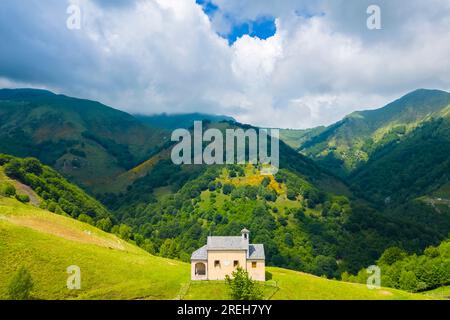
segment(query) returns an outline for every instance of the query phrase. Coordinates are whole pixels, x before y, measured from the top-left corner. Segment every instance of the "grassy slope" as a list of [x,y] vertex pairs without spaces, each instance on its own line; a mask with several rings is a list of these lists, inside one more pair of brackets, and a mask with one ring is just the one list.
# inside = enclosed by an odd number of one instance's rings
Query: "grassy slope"
[[[153,256],[134,246],[84,223],[48,212],[29,205],[22,204],[13,199],[0,198],[0,255],[2,263],[0,265],[0,299],[7,299],[7,284],[17,268],[22,265],[26,266],[32,275],[35,283],[33,296],[38,299],[175,299],[183,286],[189,283],[189,264]],[[268,268],[273,275],[273,280],[266,283],[264,292],[267,298],[280,299],[407,299],[424,297],[390,289],[370,291],[365,286],[328,280],[292,271],[276,268]],[[224,282],[192,283],[183,299],[227,299],[227,294]],[[82,290],[66,290],[66,268],[71,265],[77,265],[81,268]]]
[[284,142],[289,146],[295,150],[299,149],[303,143],[326,130],[326,127],[320,126],[322,127],[318,127],[310,129],[280,129],[280,139]]
[[[189,279],[189,266],[184,263],[152,256],[140,249],[86,224],[20,203],[12,199],[0,198],[0,255],[2,263],[0,265],[0,298],[6,298],[7,283],[16,269],[23,264],[29,269],[35,282],[34,297],[41,299],[58,299],[77,298],[100,299],[173,299],[177,294],[181,285]],[[82,282],[82,290],[70,291],[66,289],[66,268],[71,265],[76,265],[81,268]]]
[[[423,299],[424,297],[420,295],[416,295],[397,290],[391,289],[369,290],[365,285],[348,283],[330,280],[294,271],[277,268],[266,268],[273,276],[272,280],[266,282],[263,290],[265,298],[280,300],[344,300],[348,299],[363,300],[394,299],[398,300],[405,299]],[[189,291],[185,298],[190,299],[226,299],[226,288],[224,282],[196,282],[191,284]]]
[[113,182],[107,185],[103,186],[102,192],[111,192],[116,193],[121,192],[125,192],[127,187],[133,184],[137,180],[144,177],[152,170],[159,161],[166,159],[170,156],[170,149],[163,149],[163,150],[137,166],[119,175],[115,178]]
[[3,169],[1,165],[0,168],[0,182],[6,182],[14,186],[15,189],[18,194],[24,194],[28,195],[30,199],[30,203],[38,207],[42,200],[34,191],[33,189],[26,185],[16,180],[10,178],[5,174]]
[[450,286],[444,286],[446,287],[442,287],[429,291],[422,293],[430,297],[437,299],[450,299]]

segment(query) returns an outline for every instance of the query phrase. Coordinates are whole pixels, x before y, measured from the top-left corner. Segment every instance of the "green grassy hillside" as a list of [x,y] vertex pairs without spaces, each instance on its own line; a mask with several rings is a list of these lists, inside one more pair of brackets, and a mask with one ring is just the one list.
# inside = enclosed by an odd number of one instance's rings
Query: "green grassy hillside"
[[442,287],[429,291],[422,293],[425,295],[431,297],[435,299],[450,299],[450,286],[444,286],[446,287]]
[[280,139],[281,140],[295,150],[299,149],[305,142],[325,131],[326,127],[321,126],[316,128],[300,130],[302,129],[280,129]]
[[0,93],[0,153],[6,153],[21,157],[35,157],[47,164],[51,165],[67,177],[79,184],[90,188],[94,190],[102,185],[106,185],[118,175],[140,163],[159,150],[158,146],[168,140],[169,136],[165,130],[151,127],[143,124],[132,116],[126,113],[106,106],[101,103],[54,94],[48,91],[31,89],[2,89]]
[[[0,266],[0,299],[7,299],[7,285],[14,272],[21,266],[25,266],[30,272],[35,283],[33,297],[37,299],[136,299],[140,298],[151,299],[173,299],[177,294],[182,284],[188,280],[189,273],[187,264],[152,256],[140,249],[87,224],[20,203],[12,199],[0,198],[0,257],[2,262]],[[82,290],[67,290],[66,285],[67,276],[66,267],[76,265],[81,268]]]
[[[349,299],[356,300],[399,300],[424,299],[424,296],[411,294],[403,291],[391,289],[382,288],[378,290],[370,290],[364,285],[330,280],[290,270],[270,267],[266,269],[272,276],[272,280],[266,281],[262,286],[265,299],[284,300],[345,300]],[[192,282],[185,299],[227,299],[226,283],[209,281],[210,282]]]
[[[35,285],[31,295],[36,299],[228,299],[227,292],[223,282],[211,282],[189,283],[190,269],[189,264],[153,256],[129,243],[84,223],[40,209],[28,204],[23,204],[13,199],[0,197],[0,299],[7,299],[7,285],[14,273],[19,267],[24,266],[30,271]],[[328,280],[283,269],[268,268],[274,278],[264,284],[265,297],[275,299],[421,299],[426,297],[390,289],[369,290],[365,286]],[[66,267],[77,264],[81,270],[81,290],[68,290],[66,286]]]

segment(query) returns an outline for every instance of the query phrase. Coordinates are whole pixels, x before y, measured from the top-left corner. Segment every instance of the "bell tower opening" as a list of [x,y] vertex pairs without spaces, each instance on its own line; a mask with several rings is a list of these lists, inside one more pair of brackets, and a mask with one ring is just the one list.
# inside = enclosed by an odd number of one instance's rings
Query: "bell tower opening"
[[250,231],[245,228],[241,230],[242,239],[248,243],[249,241],[249,237]]

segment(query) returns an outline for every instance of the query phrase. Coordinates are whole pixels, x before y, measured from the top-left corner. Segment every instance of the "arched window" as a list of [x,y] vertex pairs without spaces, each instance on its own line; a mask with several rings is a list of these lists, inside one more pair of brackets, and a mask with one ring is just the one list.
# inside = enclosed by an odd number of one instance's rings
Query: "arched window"
[[195,275],[201,275],[201,276],[206,274],[206,267],[204,263],[199,262],[195,264]]

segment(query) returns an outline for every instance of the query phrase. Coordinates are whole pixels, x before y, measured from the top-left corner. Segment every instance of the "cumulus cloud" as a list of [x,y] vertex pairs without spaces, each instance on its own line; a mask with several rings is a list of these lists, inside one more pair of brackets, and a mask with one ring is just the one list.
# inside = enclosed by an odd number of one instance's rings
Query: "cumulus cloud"
[[[32,0],[24,2],[3,0],[0,9],[0,85],[11,87],[23,85],[48,88],[63,93],[100,101],[133,113],[182,112],[196,111],[231,115],[243,122],[264,126],[301,128],[333,123],[354,110],[378,107],[401,95],[421,87],[450,90],[450,3],[446,0],[421,1],[377,0],[382,10],[382,30],[369,31],[366,26],[366,7],[375,1],[357,0],[312,1],[216,0],[212,2],[219,8],[209,17],[194,0],[135,0],[131,1],[75,0]],[[231,45],[220,34],[232,23],[258,19],[263,16],[273,16],[276,20],[276,34],[266,39],[244,35]],[[80,5],[82,15],[81,31],[66,29],[67,9],[68,4]]]

